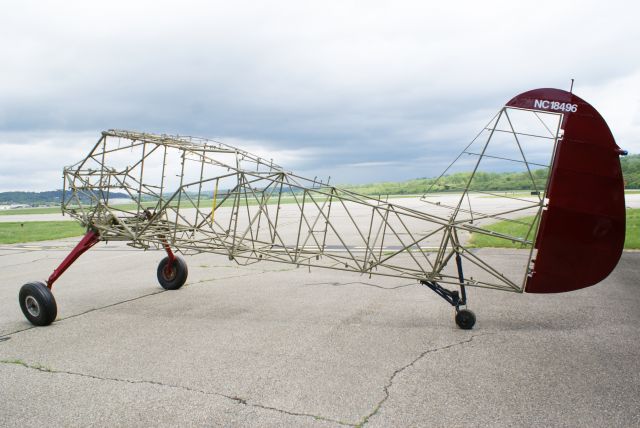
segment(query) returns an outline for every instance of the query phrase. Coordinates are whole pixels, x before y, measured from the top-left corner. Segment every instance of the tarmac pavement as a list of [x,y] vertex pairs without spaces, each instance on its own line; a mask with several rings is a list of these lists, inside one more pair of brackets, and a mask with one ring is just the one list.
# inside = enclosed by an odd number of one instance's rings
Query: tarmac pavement
[[[45,280],[78,239],[0,247],[3,280],[0,284],[0,425],[5,426],[343,426],[640,426],[640,324],[639,252],[625,252],[616,270],[602,284],[561,295],[528,295],[476,289],[469,290],[470,306],[479,319],[472,331],[458,330],[453,320],[453,309],[428,289],[412,281],[380,277],[367,278],[351,273],[264,263],[241,267],[221,256],[203,254],[186,258],[190,270],[187,284],[178,291],[163,291],[156,281],[156,267],[164,253],[135,250],[118,243],[100,244],[80,258],[58,281],[53,289],[58,305],[58,320],[49,327],[33,328],[22,315],[16,298],[21,285],[29,280]],[[502,250],[499,269],[508,270],[513,250]]]

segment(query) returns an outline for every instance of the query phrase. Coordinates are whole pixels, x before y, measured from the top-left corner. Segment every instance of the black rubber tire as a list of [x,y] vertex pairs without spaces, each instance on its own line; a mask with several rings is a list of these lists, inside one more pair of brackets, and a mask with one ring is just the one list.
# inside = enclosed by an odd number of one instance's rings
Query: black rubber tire
[[455,320],[459,328],[466,330],[472,329],[475,324],[476,320],[475,314],[471,310],[465,309],[461,309],[456,313]]
[[34,325],[39,326],[46,326],[50,324],[56,319],[57,313],[57,305],[54,297],[50,289],[43,282],[31,282],[22,286],[19,292],[19,303],[23,313],[27,319]]
[[159,264],[157,270],[157,277],[160,284],[165,290],[176,290],[183,286],[187,280],[188,272],[186,262],[180,257],[175,257],[174,261],[171,267],[171,272],[168,274],[166,268],[169,262],[169,258],[167,255]]

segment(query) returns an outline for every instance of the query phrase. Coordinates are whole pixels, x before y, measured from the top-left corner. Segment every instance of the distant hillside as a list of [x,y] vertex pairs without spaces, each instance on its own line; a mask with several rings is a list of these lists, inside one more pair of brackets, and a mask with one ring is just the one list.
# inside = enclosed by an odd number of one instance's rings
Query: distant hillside
[[[358,185],[339,185],[339,187],[363,194],[370,195],[409,194],[421,194],[427,191],[435,182],[437,178],[420,178],[399,182],[386,182]],[[530,180],[527,173],[488,173],[483,172],[477,173],[471,190],[486,191],[507,191],[530,190]],[[62,198],[62,189],[57,191],[35,192],[0,192],[0,205],[21,204],[33,206],[42,205],[59,205]],[[625,182],[625,189],[640,189],[640,153],[620,158]],[[443,177],[433,186],[432,191],[451,191],[464,188],[471,173],[454,173]],[[547,178],[546,169],[533,170],[534,177],[540,188],[544,188]],[[111,192],[111,198],[127,198],[128,194]]]
[[[359,193],[369,195],[406,194],[422,194],[431,188],[430,192],[454,191],[464,189],[470,177],[470,172],[463,172],[444,176],[436,182],[436,178],[422,178],[399,182],[386,182],[362,185],[338,186]],[[492,191],[503,190],[514,191],[531,189],[531,181],[527,173],[495,173],[477,172],[470,190],[483,191]],[[539,169],[533,172],[538,188],[544,189],[547,179],[546,170]]]
[[[464,172],[444,176],[434,185],[436,178],[421,178],[398,182],[383,182],[370,184],[338,186],[359,193],[370,195],[405,194],[421,194],[425,192],[433,185],[431,191],[435,192],[464,189],[470,176],[470,172]],[[491,173],[479,172],[476,176],[472,185],[472,190],[483,191],[508,191],[531,190],[531,182],[527,173]],[[640,153],[620,158],[626,189],[640,189]],[[532,171],[539,188],[544,188],[547,178],[547,171],[542,169]]]
[[[35,206],[46,205],[60,205],[62,198],[62,190],[57,190],[55,191],[33,192],[13,191],[15,192],[0,192],[0,205],[11,205],[15,204]],[[114,198],[125,198],[129,196],[122,193],[111,193],[110,196]]]

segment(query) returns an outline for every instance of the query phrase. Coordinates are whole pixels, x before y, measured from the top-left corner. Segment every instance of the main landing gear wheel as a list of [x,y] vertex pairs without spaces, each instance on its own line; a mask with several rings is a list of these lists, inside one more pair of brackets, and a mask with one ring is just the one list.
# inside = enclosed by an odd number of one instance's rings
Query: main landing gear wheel
[[40,326],[45,326],[51,324],[55,319],[57,315],[57,305],[54,297],[50,289],[43,282],[31,282],[22,286],[19,292],[19,304],[25,316],[33,325]]
[[188,275],[188,271],[186,263],[181,257],[175,257],[172,264],[170,263],[170,259],[167,255],[159,264],[157,270],[157,277],[160,284],[165,290],[176,290],[183,286],[186,281]]
[[457,311],[455,318],[456,323],[460,329],[468,330],[472,329],[476,321],[475,314],[470,310],[466,309],[462,309]]

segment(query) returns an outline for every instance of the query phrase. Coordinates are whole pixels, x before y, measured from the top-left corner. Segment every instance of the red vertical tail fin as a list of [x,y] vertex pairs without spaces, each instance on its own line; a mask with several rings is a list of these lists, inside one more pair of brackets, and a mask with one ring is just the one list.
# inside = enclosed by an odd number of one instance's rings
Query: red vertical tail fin
[[616,144],[609,128],[600,114],[588,103],[571,93],[556,89],[538,89],[518,95],[509,102],[507,106],[548,112],[563,113],[562,127],[564,134],[557,144],[550,173],[547,191],[548,207],[543,213],[535,245],[537,252],[532,274],[527,280],[525,291],[531,293],[553,293],[570,291],[594,285],[607,277],[616,265],[622,253],[625,236],[625,214],[624,185],[619,158],[623,152]]

